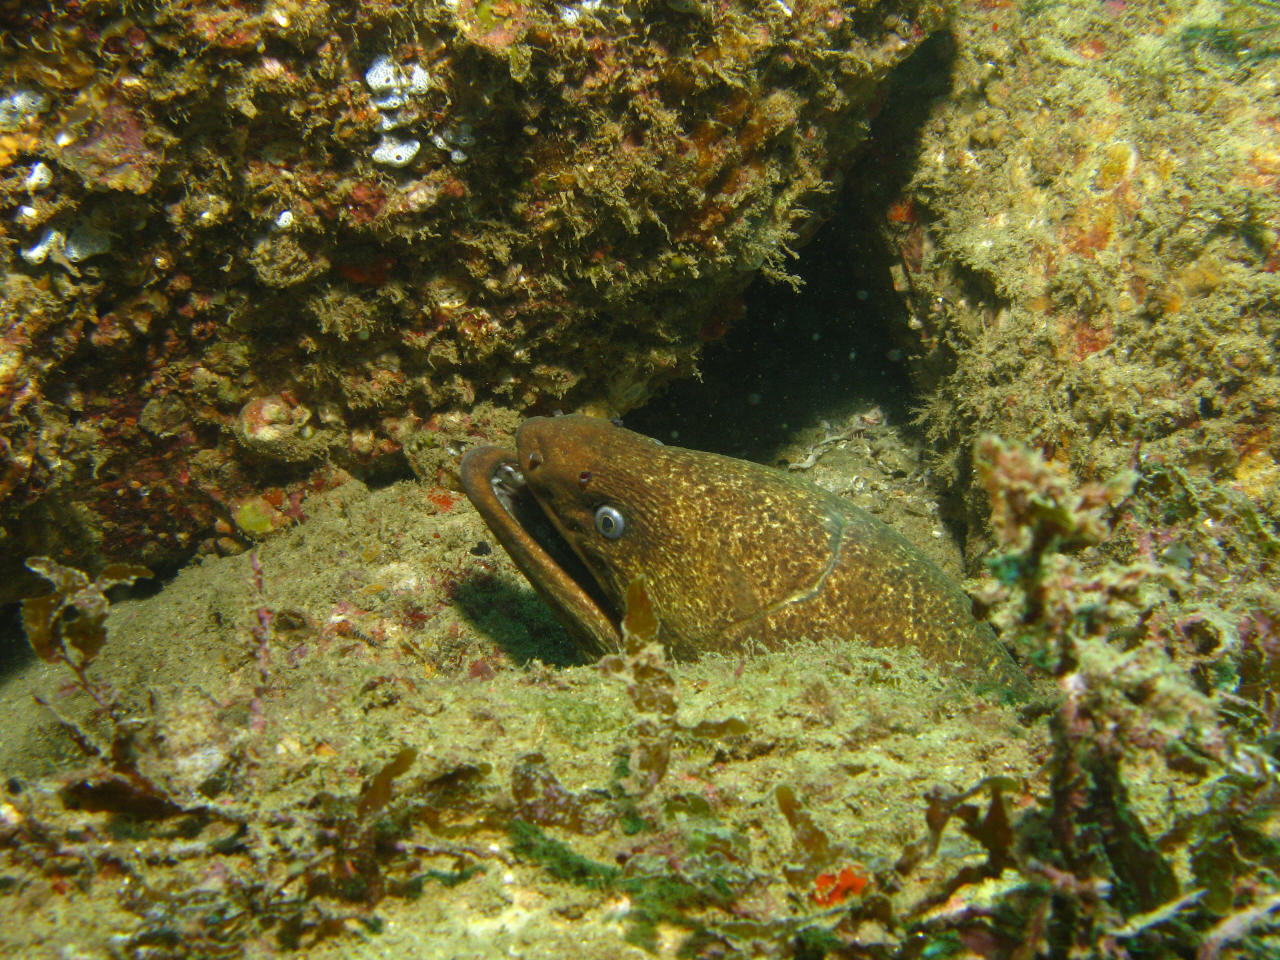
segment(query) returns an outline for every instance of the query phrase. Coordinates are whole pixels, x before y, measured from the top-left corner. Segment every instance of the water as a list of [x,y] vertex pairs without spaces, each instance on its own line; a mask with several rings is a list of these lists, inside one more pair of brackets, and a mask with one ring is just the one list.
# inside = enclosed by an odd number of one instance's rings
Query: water
[[[901,4],[873,11],[836,3],[270,3],[0,5],[0,332],[0,601],[6,602],[0,685],[0,934],[10,955],[27,957],[422,956],[659,954],[772,956],[1274,957],[1280,438],[1277,434],[1280,232],[1280,12],[1267,0]],[[579,410],[610,416],[665,442],[766,462],[832,489],[892,524],[964,585],[1039,690],[1031,705],[977,697],[917,658],[844,640],[673,664],[651,645],[587,664],[458,489],[458,457],[480,442],[506,446],[523,417]],[[21,613],[17,603],[50,587],[23,564],[37,555],[62,589]],[[785,566],[791,549],[760,520],[762,552]],[[114,564],[144,564],[157,575],[130,593]]]

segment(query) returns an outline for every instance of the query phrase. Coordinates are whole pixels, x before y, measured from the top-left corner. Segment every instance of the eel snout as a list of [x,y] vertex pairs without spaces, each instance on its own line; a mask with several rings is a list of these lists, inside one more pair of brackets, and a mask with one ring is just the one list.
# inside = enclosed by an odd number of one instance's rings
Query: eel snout
[[522,462],[535,469],[543,463],[537,449],[521,449],[514,457],[510,451],[494,446],[480,446],[469,451],[460,462],[460,473],[465,492],[495,536],[584,653],[596,656],[621,650],[621,636],[616,621],[605,612],[605,603],[591,576],[556,531],[535,499],[529,494]]

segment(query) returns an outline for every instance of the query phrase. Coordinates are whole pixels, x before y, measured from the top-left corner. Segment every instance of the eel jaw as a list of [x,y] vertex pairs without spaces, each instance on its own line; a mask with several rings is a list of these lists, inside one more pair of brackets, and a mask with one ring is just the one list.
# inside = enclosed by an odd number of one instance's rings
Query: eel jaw
[[616,619],[607,613],[600,588],[567,542],[561,538],[526,484],[515,457],[510,452],[495,446],[480,446],[469,451],[461,461],[460,474],[466,494],[496,538],[568,632],[576,646],[587,656],[594,657],[622,650],[621,631]]

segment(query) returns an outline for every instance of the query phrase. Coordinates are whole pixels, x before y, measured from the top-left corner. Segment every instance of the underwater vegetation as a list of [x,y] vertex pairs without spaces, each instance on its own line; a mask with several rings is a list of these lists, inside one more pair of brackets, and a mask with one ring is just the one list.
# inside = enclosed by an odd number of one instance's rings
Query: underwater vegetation
[[[992,497],[992,524],[998,552],[987,561],[990,574],[978,597],[991,606],[992,619],[1032,663],[1059,679],[1062,699],[1048,722],[1053,744],[1049,807],[1019,821],[1022,864],[1050,881],[1036,928],[1052,951],[1110,948],[1118,955],[1216,957],[1231,943],[1240,956],[1264,956],[1276,949],[1276,936],[1251,940],[1252,925],[1274,926],[1268,916],[1277,909],[1275,816],[1280,815],[1277,743],[1280,598],[1273,586],[1247,591],[1232,603],[1200,579],[1211,560],[1185,540],[1179,549],[1158,554],[1152,549],[1179,519],[1232,528],[1269,560],[1263,574],[1271,585],[1280,542],[1261,525],[1247,500],[1229,497],[1213,505],[1200,499],[1186,478],[1156,466],[1072,490],[1062,470],[987,436],[975,452],[979,481]],[[1158,836],[1142,826],[1131,805],[1126,777],[1152,758],[1201,779],[1205,806],[1175,801],[1166,830]],[[1104,541],[1133,537],[1131,559],[1084,563],[1072,556]],[[1089,903],[1060,898],[1058,884],[1070,877]],[[1179,509],[1198,513],[1193,517],[1169,515]]]
[[1180,40],[1188,49],[1201,49],[1231,60],[1246,63],[1280,56],[1280,5],[1272,0],[1236,0],[1223,6],[1219,22],[1189,25],[1182,29]]
[[[546,627],[444,477],[460,448],[561,404],[622,408],[691,366],[697,345],[723,328],[719,303],[801,237],[878,104],[876,81],[938,22],[932,7],[643,4],[628,7],[339,3],[0,5],[0,37],[33,36],[31,48],[4,47],[0,119],[4,555],[48,591],[23,607],[38,702],[9,719],[0,807],[0,907],[4,950],[32,957],[413,956],[426,929],[441,954],[609,956],[1269,960],[1280,954],[1280,451],[1277,429],[1280,233],[1279,61],[1266,54],[1270,3],[1127,3],[956,5],[954,90],[933,104],[903,193],[886,215],[932,466],[968,536],[976,606],[1041,691],[1022,711],[975,697],[909,657],[891,659],[850,641],[678,664],[657,644],[643,583],[629,600],[624,649],[596,665],[553,668],[481,639],[504,616],[528,634]],[[208,556],[151,599],[109,604],[111,586],[201,545]],[[349,476],[391,477],[406,460],[426,482],[370,493],[362,510]],[[1210,25],[1236,31],[1234,51],[1187,33]]]
[[941,6],[925,0],[694,3],[640,2],[540,3],[349,0],[241,2],[85,0],[74,3],[0,4],[0,505],[5,600],[33,586],[20,558],[45,554],[95,570],[114,560],[170,566],[193,554],[232,551],[290,524],[298,496],[351,475],[374,480],[413,472],[432,483],[448,480],[465,443],[504,434],[522,414],[585,406],[613,414],[637,405],[668,379],[693,373],[698,353],[738,312],[737,297],[757,272],[783,273],[783,262],[816,226],[865,136],[882,78],[943,20]]
[[[168,710],[179,690],[123,691],[91,674],[112,646],[95,625],[109,581],[141,571],[119,571],[96,582],[45,559],[32,564],[55,589],[23,611],[34,646],[67,667],[72,688],[58,698],[88,708],[57,713],[82,755],[53,779],[11,780],[0,811],[0,904],[24,918],[51,899],[94,906],[58,933],[83,950],[109,929],[111,956],[176,957],[309,950],[394,949],[407,914],[507,918],[485,928],[489,951],[571,939],[587,950],[635,947],[642,955],[909,958],[1271,958],[1280,943],[1280,840],[1280,600],[1273,590],[1226,598],[1198,592],[1196,578],[1215,550],[1255,541],[1277,562],[1280,551],[1245,503],[1157,466],[1081,487],[1037,454],[987,435],[974,453],[981,485],[990,493],[995,548],[976,587],[984,610],[1029,666],[1044,695],[1019,715],[930,678],[923,687],[873,650],[798,648],[776,658],[677,667],[666,659],[643,579],[629,589],[622,650],[585,673],[541,667],[432,682],[370,675],[350,649],[327,654],[314,628],[291,626],[263,583],[261,563],[249,563],[240,659],[223,684]],[[301,692],[332,684],[361,690],[364,750],[308,728]],[[859,779],[899,744],[929,737],[929,726],[944,730],[942,743],[922,752],[903,803],[846,805],[850,786],[876,797],[875,779]],[[969,726],[988,759],[957,768]],[[292,679],[300,639],[322,673]],[[457,945],[457,931],[437,918],[439,943]],[[1203,529],[1212,518],[1223,538],[1168,534]],[[1021,739],[1027,755],[991,759]],[[881,700],[883,720],[857,711]],[[98,660],[69,653],[96,646]]]
[[[985,500],[971,463],[974,440],[986,431],[1029,444],[1067,466],[1079,480],[1098,480],[1128,468],[1134,456],[1235,488],[1254,503],[1265,526],[1280,523],[1280,369],[1274,347],[1280,332],[1280,136],[1273,116],[1280,63],[1268,56],[1226,57],[1184,42],[1188,31],[1212,26],[1244,33],[1260,54],[1278,17],[1273,3],[1129,3],[996,5],[982,13],[965,4],[955,23],[954,93],[939,100],[923,128],[910,181],[888,211],[886,233],[898,254],[894,282],[911,304],[909,360],[927,395],[918,416],[933,448],[930,460],[974,532],[970,555],[982,553]],[[1252,555],[1227,560],[1233,575],[1251,580]]]

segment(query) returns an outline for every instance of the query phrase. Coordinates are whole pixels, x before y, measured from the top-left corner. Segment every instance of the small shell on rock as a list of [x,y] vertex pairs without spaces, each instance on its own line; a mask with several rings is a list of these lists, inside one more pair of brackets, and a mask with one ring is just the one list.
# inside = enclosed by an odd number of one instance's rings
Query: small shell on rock
[[29,192],[36,192],[49,186],[53,179],[51,167],[42,162],[37,162],[31,166],[23,184],[24,188]]
[[312,416],[311,409],[280,393],[255,398],[242,407],[235,425],[236,436],[248,447],[261,455],[288,462],[299,462],[307,460],[322,453],[329,440],[328,431],[317,431],[309,422]]
[[78,263],[91,257],[108,252],[110,248],[110,236],[103,231],[87,224],[82,224],[75,227],[65,241],[63,254],[70,263]]
[[63,233],[55,229],[49,229],[43,235],[39,241],[31,246],[20,250],[20,255],[25,262],[34,265],[42,264],[53,253],[61,252],[66,243],[66,239]]
[[270,395],[252,400],[241,409],[238,427],[246,438],[258,443],[270,443],[296,431],[310,419],[310,410],[299,404],[291,404],[279,395]]
[[429,86],[429,74],[425,68],[416,63],[408,66],[396,64],[389,56],[381,55],[375,59],[366,72],[365,81],[370,90],[376,94],[393,94],[397,93],[420,94],[426,92]]

